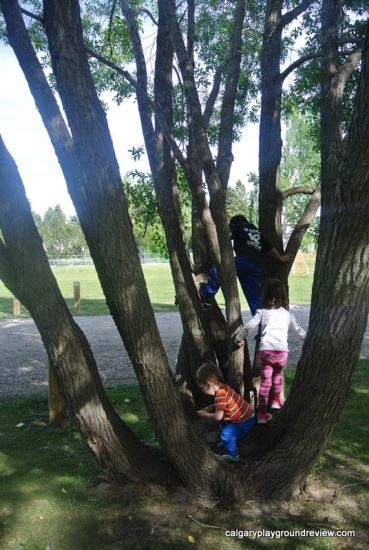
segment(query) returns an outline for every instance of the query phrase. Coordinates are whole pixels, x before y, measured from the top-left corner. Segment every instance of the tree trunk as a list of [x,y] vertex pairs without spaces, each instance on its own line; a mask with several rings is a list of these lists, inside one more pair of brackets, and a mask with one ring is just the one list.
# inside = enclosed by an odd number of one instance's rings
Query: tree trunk
[[[282,206],[280,183],[280,166],[282,150],[281,127],[281,106],[282,86],[283,82],[280,76],[280,68],[282,29],[282,11],[283,0],[268,0],[266,11],[261,61],[261,108],[259,134],[259,208],[260,228],[262,233],[281,254],[283,250],[281,218]],[[266,263],[266,277],[274,276],[275,263],[271,261]]]
[[[108,303],[132,361],[162,448],[188,488],[193,491],[242,498],[253,490],[262,497],[288,497],[302,482],[322,450],[343,407],[357,359],[368,313],[369,295],[368,202],[362,199],[369,194],[369,133],[369,96],[369,36],[366,40],[361,78],[351,130],[347,136],[343,162],[331,164],[335,174],[322,182],[322,213],[325,217],[321,232],[313,294],[310,327],[290,397],[267,431],[255,430],[244,450],[246,462],[238,467],[224,465],[207,449],[186,420],[160,340],[148,298],[133,238],[116,162],[105,119],[94,90],[83,48],[78,2],[49,0],[45,5],[45,18],[55,76],[73,137],[63,125],[55,105],[53,115],[63,136],[61,143],[50,118],[52,98],[44,96],[45,82],[31,77],[29,82],[61,163],[88,241]],[[48,267],[40,240],[32,224],[19,224],[19,220],[28,220],[31,213],[24,208],[25,198],[20,199],[11,175],[5,173],[0,179],[0,218],[4,242],[0,240],[1,275],[7,285],[29,309],[36,321],[61,386],[67,397],[69,407],[90,447],[103,464],[117,477],[162,479],[168,468],[128,431],[106,401],[88,343],[68,312]],[[219,188],[205,141],[201,145],[202,162],[213,193]],[[219,210],[220,246],[225,247],[225,223]],[[7,12],[7,24],[17,19],[14,9]],[[1,0],[2,7],[17,8],[12,1]],[[24,273],[32,273],[32,286],[25,280]],[[18,53],[21,65],[24,61],[21,47]],[[12,41],[19,47],[19,40],[13,34]],[[14,211],[19,212],[14,222]]]
[[[282,16],[283,0],[268,0],[266,9],[261,60],[261,109],[259,133],[259,215],[261,232],[280,253],[284,251],[282,219],[283,195],[280,184],[280,167],[282,155],[281,122],[281,113],[282,91],[284,76],[281,72],[280,68],[282,48],[282,35],[283,27],[294,19],[309,7],[313,0],[304,0],[296,7]],[[316,194],[308,203],[302,218],[295,228],[285,251],[295,256],[299,248],[304,234],[315,215],[319,205]],[[292,263],[280,265],[273,259],[267,258],[265,262],[264,278],[275,277],[280,278],[287,286],[288,276]]]
[[[52,136],[54,147],[67,178],[67,182],[110,310],[134,367],[152,421],[162,449],[179,472],[182,480],[195,492],[224,485],[233,492],[226,479],[226,469],[219,473],[219,461],[213,456],[194,431],[184,414],[158,331],[147,291],[122,190],[121,180],[105,116],[94,89],[83,44],[78,1],[68,0],[62,3],[51,0],[45,3],[45,24],[56,82],[73,137],[73,141],[63,127],[62,118],[54,102],[53,120],[50,122],[50,110],[45,108],[45,102],[48,108],[54,99],[44,91],[49,89],[41,71],[36,83],[33,73],[28,80],[46,127]],[[23,22],[13,16],[17,9],[13,2],[2,0],[2,6],[12,4],[6,19],[9,30],[15,21],[22,27]],[[12,40],[21,64],[24,62],[22,45],[14,34]],[[63,130],[65,139],[59,141],[60,134],[55,135],[55,118]],[[65,165],[65,159],[69,155],[72,163]],[[98,452],[99,448],[95,446],[93,451]]]
[[67,419],[67,407],[66,400],[63,394],[60,389],[57,379],[53,372],[52,364],[49,361],[48,374],[48,384],[49,406],[49,424],[53,426],[60,427],[66,423]]
[[[254,437],[253,448],[249,450],[254,457],[252,473],[256,489],[261,494],[273,497],[288,497],[304,480],[323,449],[344,406],[359,356],[360,348],[368,317],[369,305],[369,274],[367,267],[369,260],[369,227],[367,221],[369,217],[369,202],[363,199],[369,194],[369,135],[367,129],[369,125],[369,26],[367,30],[360,81],[350,131],[345,138],[345,147],[339,146],[341,139],[337,113],[334,107],[337,97],[337,78],[332,78],[332,72],[337,75],[337,69],[331,64],[337,44],[336,35],[340,11],[336,9],[339,2],[329,0],[323,3],[322,33],[323,41],[322,88],[325,92],[323,101],[327,101],[326,109],[331,111],[335,125],[333,130],[324,127],[331,124],[332,119],[322,115],[322,136],[330,136],[330,142],[322,143],[322,219],[313,289],[309,329],[290,395],[285,405],[273,422],[273,429],[255,451],[258,436]],[[333,103],[329,103],[329,95],[333,96]],[[337,158],[337,150],[343,155]],[[331,69],[327,73],[327,63]]]
[[70,416],[77,424],[82,436],[99,461],[118,480],[148,481],[154,478],[159,482],[164,482],[168,479],[169,469],[157,456],[155,452],[144,446],[116,414],[105,395],[91,350],[83,333],[70,315],[51,270],[40,238],[34,223],[19,174],[13,160],[0,138],[0,226],[4,240],[0,242],[0,275],[6,285],[22,302],[30,312],[37,326],[50,359],[50,363],[54,375],[67,400]]

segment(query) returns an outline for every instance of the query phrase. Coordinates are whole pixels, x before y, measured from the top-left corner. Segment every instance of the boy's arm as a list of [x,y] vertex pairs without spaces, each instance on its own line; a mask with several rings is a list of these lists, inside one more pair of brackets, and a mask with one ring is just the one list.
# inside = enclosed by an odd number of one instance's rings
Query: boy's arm
[[215,405],[213,404],[210,405],[205,407],[199,410],[198,409],[198,413],[200,411],[205,411],[209,412],[213,411],[213,413],[215,409]]
[[197,412],[200,417],[205,418],[212,419],[218,421],[222,420],[224,415],[224,410],[219,410],[219,409],[214,412],[211,413],[203,409],[199,410]]

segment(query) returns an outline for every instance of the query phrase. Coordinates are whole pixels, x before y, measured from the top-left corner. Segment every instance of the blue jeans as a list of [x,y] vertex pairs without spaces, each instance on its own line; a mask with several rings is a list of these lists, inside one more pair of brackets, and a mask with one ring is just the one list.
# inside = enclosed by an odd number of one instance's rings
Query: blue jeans
[[[241,287],[249,306],[252,316],[261,306],[261,292],[262,268],[251,262],[241,257],[235,256],[235,263],[236,271]],[[220,275],[215,265],[213,265],[209,274],[208,282],[201,285],[201,293],[205,299],[212,299],[218,291],[221,286]]]
[[226,449],[229,455],[234,456],[238,455],[237,440],[245,435],[255,424],[255,416],[253,415],[245,421],[240,423],[236,423],[221,421],[220,424],[220,438]]

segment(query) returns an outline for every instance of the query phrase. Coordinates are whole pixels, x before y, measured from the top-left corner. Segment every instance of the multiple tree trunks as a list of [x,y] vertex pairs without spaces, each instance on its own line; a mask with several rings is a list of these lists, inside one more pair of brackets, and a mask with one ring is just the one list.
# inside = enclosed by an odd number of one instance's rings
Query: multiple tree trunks
[[[327,127],[332,117],[322,117],[322,220],[312,300],[310,325],[290,397],[268,430],[255,429],[241,450],[245,462],[239,466],[223,464],[198,437],[185,413],[160,339],[141,268],[107,122],[94,87],[83,42],[78,0],[44,1],[44,20],[55,79],[68,121],[67,128],[33,50],[16,0],[0,0],[10,41],[27,78],[32,93],[58,156],[111,312],[134,367],[160,445],[171,466],[152,449],[142,444],[118,417],[106,398],[88,342],[71,316],[61,296],[33,222],[17,169],[2,141],[0,145],[0,275],[10,289],[30,311],[40,331],[54,373],[67,400],[68,409],[93,453],[117,480],[166,482],[177,475],[191,491],[220,496],[242,497],[253,492],[262,497],[288,497],[303,482],[324,447],[345,402],[367,320],[369,302],[368,241],[369,150],[369,59],[369,36],[364,47],[361,76],[351,128],[343,144],[337,122],[333,130]],[[230,354],[229,341],[241,323],[233,256],[228,237],[224,205],[224,187],[211,154],[206,134],[207,118],[203,117],[194,81],[191,24],[186,51],[172,2],[159,2],[159,9],[168,8],[167,18],[160,17],[158,72],[155,87],[156,99],[164,111],[152,129],[145,88],[137,91],[147,134],[147,146],[170,251],[171,263],[183,321],[186,347],[185,361],[192,375],[194,364],[216,353],[228,365],[231,381],[242,384],[242,352]],[[215,235],[214,261],[218,250],[230,329],[214,324],[200,306],[183,237],[173,161],[167,127],[171,122],[169,81],[172,51],[167,39],[169,32],[184,79],[191,122],[191,157],[197,158],[192,172],[185,161],[183,165],[192,179],[196,205],[208,238]],[[271,152],[272,166],[260,164],[262,230],[280,249],[278,172],[280,159],[280,109],[281,77],[278,57],[272,57],[272,71],[268,76],[267,51],[280,49],[281,29],[312,2],[307,0],[282,16],[282,0],[268,0],[266,26],[273,24],[264,44],[261,155]],[[332,113],[336,122],[340,118],[337,91],[345,80],[334,64],[340,0],[323,1],[322,113]],[[198,179],[204,172],[211,197],[212,221]],[[140,84],[146,82],[144,68],[138,64]],[[131,15],[127,1],[120,0],[128,20]],[[269,150],[265,149],[268,124],[272,141]],[[272,92],[273,120],[268,94]],[[243,2],[236,2],[236,10],[243,10]],[[229,93],[231,98],[233,81],[229,78]],[[318,190],[313,199],[317,208]],[[302,236],[297,234],[293,247]],[[221,344],[216,351],[217,335]],[[135,54],[140,58],[139,43]]]

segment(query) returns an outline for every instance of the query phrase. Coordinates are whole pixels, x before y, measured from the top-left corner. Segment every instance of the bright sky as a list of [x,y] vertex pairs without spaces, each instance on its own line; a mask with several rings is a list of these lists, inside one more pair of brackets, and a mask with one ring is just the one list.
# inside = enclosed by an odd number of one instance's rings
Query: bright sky
[[[3,77],[0,86],[0,131],[5,144],[15,160],[23,180],[32,209],[43,215],[48,207],[60,204],[65,214],[69,216],[75,212],[66,187],[65,181],[41,118],[36,108],[25,79],[12,50],[9,46],[0,45],[0,59]],[[128,150],[143,144],[143,140],[136,103],[131,99],[125,101],[119,106],[109,101],[108,121],[122,175],[132,169],[149,170],[146,159],[137,163],[131,159]],[[249,171],[257,171],[258,159],[258,130],[255,124],[246,129],[240,142],[233,146],[234,161],[231,173],[230,184],[234,183],[239,179],[246,184]]]

